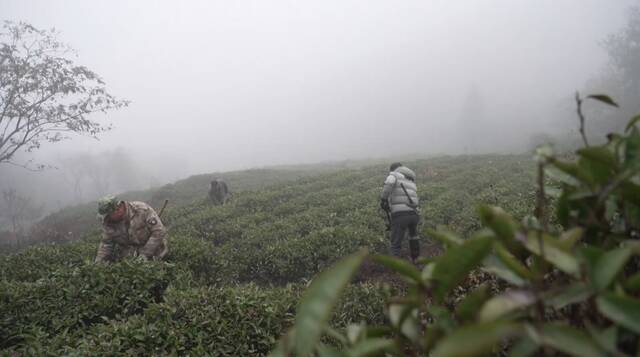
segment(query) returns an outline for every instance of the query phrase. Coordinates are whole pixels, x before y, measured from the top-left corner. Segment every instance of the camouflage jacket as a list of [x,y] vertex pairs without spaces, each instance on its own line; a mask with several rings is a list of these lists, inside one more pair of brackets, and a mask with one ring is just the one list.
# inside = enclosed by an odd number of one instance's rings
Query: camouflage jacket
[[105,217],[102,222],[102,240],[99,246],[95,262],[111,261],[120,259],[126,256],[134,256],[139,255],[148,259],[155,258],[161,259],[168,253],[167,236],[166,230],[155,210],[146,203],[137,201],[125,202],[127,211],[123,220],[119,222],[111,222]]

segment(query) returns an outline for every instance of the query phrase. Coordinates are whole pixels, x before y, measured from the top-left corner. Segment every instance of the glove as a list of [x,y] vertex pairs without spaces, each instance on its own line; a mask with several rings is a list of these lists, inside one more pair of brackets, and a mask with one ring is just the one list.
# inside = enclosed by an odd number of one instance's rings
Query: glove
[[387,200],[383,199],[381,199],[380,202],[380,206],[383,210],[388,211],[389,211],[389,204]]

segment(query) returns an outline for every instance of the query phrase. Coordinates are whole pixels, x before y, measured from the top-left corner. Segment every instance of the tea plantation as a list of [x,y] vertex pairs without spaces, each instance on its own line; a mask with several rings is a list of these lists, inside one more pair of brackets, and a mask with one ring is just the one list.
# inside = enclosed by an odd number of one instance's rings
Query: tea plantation
[[[274,171],[265,179],[263,171],[250,170],[225,177],[230,186],[236,189],[232,201],[224,206],[212,206],[205,201],[207,176],[196,177],[153,192],[140,192],[137,197],[156,205],[167,197],[172,200],[162,219],[169,228],[171,253],[166,262],[144,262],[130,260],[106,266],[92,264],[99,238],[96,222],[84,231],[80,240],[64,244],[39,244],[10,255],[0,256],[0,350],[9,355],[94,355],[98,354],[247,356],[268,354],[293,323],[299,299],[311,279],[320,271],[363,247],[374,253],[387,253],[383,221],[378,208],[378,195],[387,171],[387,163],[353,168],[337,167],[296,171]],[[421,226],[424,254],[430,254],[426,229],[442,225],[464,237],[482,226],[475,210],[479,204],[499,205],[519,219],[530,213],[535,205],[535,162],[528,156],[491,156],[444,157],[404,162],[417,173],[420,198],[423,204]],[[331,326],[342,328],[353,322],[380,324],[385,320],[385,298],[405,288],[401,281],[370,264],[364,264],[341,298],[331,320]],[[90,222],[95,207],[91,206],[79,211]]]

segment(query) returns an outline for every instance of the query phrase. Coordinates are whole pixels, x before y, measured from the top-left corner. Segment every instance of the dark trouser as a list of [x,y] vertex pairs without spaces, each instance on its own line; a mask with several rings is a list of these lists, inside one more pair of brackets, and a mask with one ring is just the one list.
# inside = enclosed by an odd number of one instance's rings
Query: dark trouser
[[402,241],[408,229],[409,239],[417,239],[417,225],[419,222],[419,217],[417,213],[412,211],[405,212],[400,212],[391,215],[391,251],[393,255],[400,257],[401,253]]

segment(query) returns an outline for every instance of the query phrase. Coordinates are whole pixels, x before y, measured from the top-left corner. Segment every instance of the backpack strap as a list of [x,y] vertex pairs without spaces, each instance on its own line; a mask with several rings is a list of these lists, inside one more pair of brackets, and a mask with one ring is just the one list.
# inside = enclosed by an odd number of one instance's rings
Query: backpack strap
[[400,185],[402,189],[407,197],[409,201],[409,205],[410,207],[415,209],[417,206],[408,193],[406,189],[403,184],[404,183],[400,183]]

